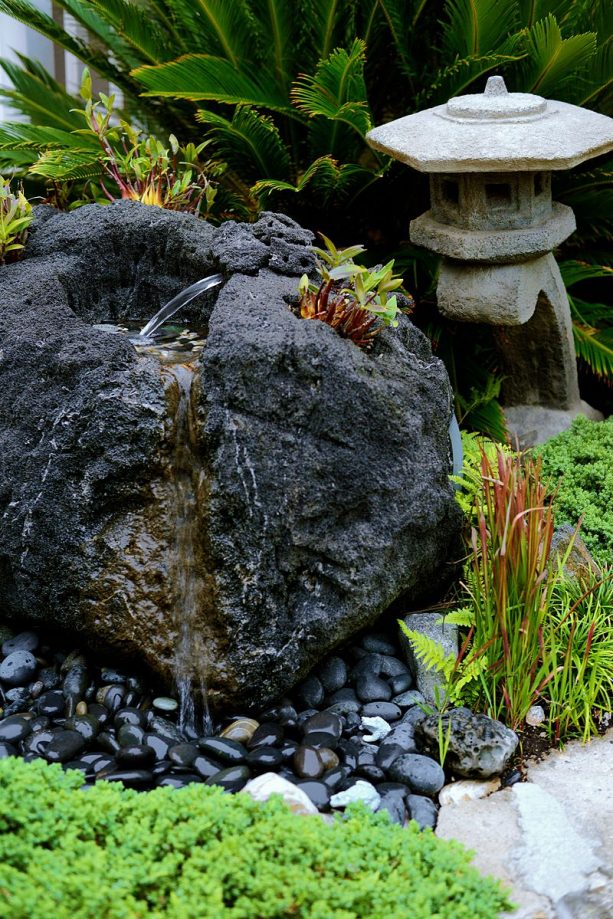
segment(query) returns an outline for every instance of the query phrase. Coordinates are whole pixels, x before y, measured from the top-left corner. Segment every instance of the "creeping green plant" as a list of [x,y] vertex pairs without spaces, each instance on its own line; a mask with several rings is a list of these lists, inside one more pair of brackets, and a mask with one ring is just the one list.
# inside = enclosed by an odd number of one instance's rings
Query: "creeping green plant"
[[18,257],[24,246],[29,227],[33,219],[32,208],[21,189],[13,193],[10,186],[10,181],[0,176],[0,264],[13,260]]

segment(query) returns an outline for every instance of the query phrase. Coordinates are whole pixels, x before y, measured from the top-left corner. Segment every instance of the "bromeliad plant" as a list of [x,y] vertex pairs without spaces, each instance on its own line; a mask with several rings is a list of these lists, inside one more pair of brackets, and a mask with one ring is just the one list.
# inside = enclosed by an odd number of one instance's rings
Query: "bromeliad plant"
[[33,219],[32,207],[20,188],[16,194],[11,191],[10,181],[0,176],[0,265],[16,260],[20,255],[24,247],[30,225]]
[[464,635],[459,655],[445,655],[439,644],[401,625],[420,659],[441,673],[447,684],[446,705],[467,702],[514,728],[522,728],[529,708],[539,702],[547,709],[547,728],[556,741],[579,733],[585,739],[597,731],[602,714],[611,711],[613,682],[613,575],[570,576],[564,568],[574,545],[572,539],[561,558],[551,551],[555,522],[555,493],[541,479],[540,460],[498,450],[494,460],[483,451],[481,458],[481,484],[475,495],[476,526],[471,529],[469,559],[466,566],[462,608],[448,615],[445,621],[458,625]]
[[312,284],[306,274],[302,276],[299,286],[300,300],[299,309],[302,318],[322,321],[334,328],[341,336],[349,339],[365,351],[370,348],[376,335],[383,326],[398,326],[397,315],[399,311],[397,297],[393,292],[401,287],[403,279],[393,276],[393,260],[382,267],[369,270],[355,263],[354,259],[366,250],[360,245],[338,250],[326,235],[320,234],[326,249],[312,247],[318,258],[318,270],[321,280],[319,284]]

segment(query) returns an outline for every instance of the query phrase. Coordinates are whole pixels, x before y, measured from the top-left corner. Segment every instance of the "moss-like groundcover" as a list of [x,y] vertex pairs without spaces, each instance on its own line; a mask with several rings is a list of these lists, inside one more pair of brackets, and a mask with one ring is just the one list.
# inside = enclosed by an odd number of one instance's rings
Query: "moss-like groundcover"
[[600,563],[613,564],[613,462],[613,419],[595,423],[579,415],[568,430],[553,438],[537,450],[543,459],[542,473],[558,486],[556,501],[557,523],[567,522],[575,526],[582,517],[581,534],[587,546]]
[[318,817],[296,817],[276,798],[261,806],[246,795],[229,796],[217,788],[194,785],[178,791],[166,787],[142,794],[105,782],[80,792],[81,775],[38,761],[28,764],[12,757],[0,761],[0,916],[4,919],[156,919],[161,916],[176,919],[267,919],[271,917],[307,917],[325,919],[492,919],[509,906],[500,888],[469,865],[470,855],[458,844],[437,840],[430,832],[419,833],[414,823],[406,830],[388,822],[387,815],[373,815],[359,809],[329,825]]

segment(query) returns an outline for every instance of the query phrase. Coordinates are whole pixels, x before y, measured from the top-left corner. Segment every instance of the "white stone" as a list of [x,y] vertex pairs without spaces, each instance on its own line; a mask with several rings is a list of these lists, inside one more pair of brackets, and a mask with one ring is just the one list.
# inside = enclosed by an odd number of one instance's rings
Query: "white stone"
[[533,705],[528,711],[525,719],[527,724],[531,726],[536,726],[542,724],[545,719],[545,712],[542,706],[538,705]]
[[359,780],[348,789],[332,796],[330,800],[331,806],[337,808],[343,808],[354,802],[362,802],[365,806],[374,811],[377,809],[381,801],[381,797],[373,785],[361,780]]
[[499,789],[501,785],[500,777],[496,777],[488,780],[461,780],[447,785],[442,788],[439,794],[439,802],[441,806],[454,805],[460,802],[465,801],[475,800],[486,797]]
[[266,801],[273,795],[280,795],[295,814],[304,815],[314,815],[319,813],[316,807],[307,795],[301,789],[277,774],[270,772],[261,775],[249,781],[240,792],[249,794],[253,799],[261,803]]
[[367,743],[373,743],[383,739],[390,733],[392,729],[388,722],[378,716],[373,717],[362,717],[360,726],[372,732],[368,735],[364,735],[362,740]]

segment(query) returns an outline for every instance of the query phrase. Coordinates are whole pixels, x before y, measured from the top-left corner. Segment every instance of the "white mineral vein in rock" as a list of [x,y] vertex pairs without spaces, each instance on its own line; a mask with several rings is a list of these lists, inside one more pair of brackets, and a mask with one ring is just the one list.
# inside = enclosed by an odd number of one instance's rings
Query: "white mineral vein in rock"
[[568,894],[586,889],[589,875],[600,867],[601,863],[588,839],[582,836],[576,831],[563,807],[555,797],[534,783],[517,783],[513,788],[522,834],[522,842],[515,856],[515,862],[527,886],[536,892],[547,896],[555,903]]
[[371,810],[375,811],[381,802],[381,797],[374,786],[367,782],[358,780],[355,784],[346,790],[333,795],[330,800],[331,806],[337,808],[345,807],[352,803],[359,801]]
[[383,718],[377,716],[375,717],[362,717],[361,722],[361,728],[370,730],[372,733],[363,737],[363,742],[372,743],[383,739],[391,732],[392,728]]

